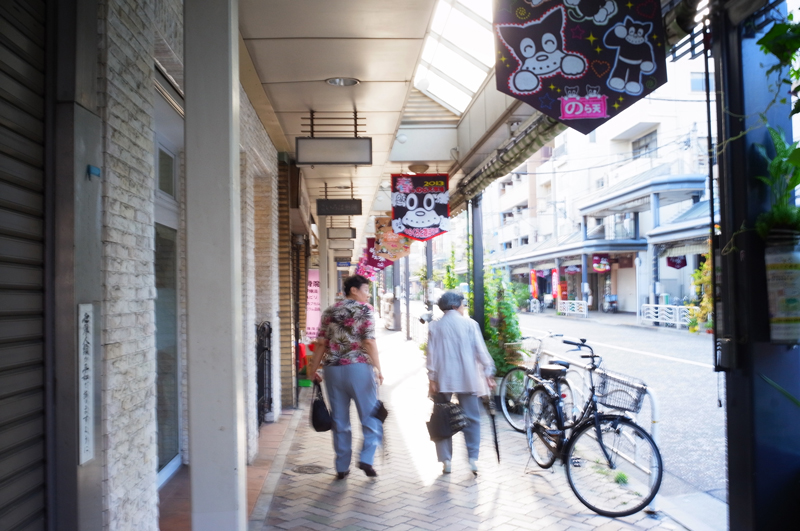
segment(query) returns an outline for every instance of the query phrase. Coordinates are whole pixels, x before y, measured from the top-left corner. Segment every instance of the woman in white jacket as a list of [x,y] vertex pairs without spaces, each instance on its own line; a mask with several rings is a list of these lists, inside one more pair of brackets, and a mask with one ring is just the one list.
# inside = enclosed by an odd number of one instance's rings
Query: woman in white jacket
[[[494,362],[488,352],[478,324],[470,318],[464,316],[465,308],[463,294],[453,291],[448,291],[438,300],[438,305],[444,313],[442,318],[429,324],[429,331],[427,347],[427,365],[430,396],[440,392],[449,400],[453,393],[462,407],[468,422],[463,430],[467,448],[470,468],[477,476],[477,460],[479,455],[480,437],[480,397],[485,395],[496,386],[493,377],[495,370]],[[443,463],[443,473],[448,474],[451,470],[452,448],[452,438],[435,442],[438,460]]]

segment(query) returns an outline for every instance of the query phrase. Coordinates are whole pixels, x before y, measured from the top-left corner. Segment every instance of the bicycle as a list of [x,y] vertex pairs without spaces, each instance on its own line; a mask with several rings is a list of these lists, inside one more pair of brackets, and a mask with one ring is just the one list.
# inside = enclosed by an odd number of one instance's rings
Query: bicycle
[[[538,375],[540,357],[543,347],[544,339],[563,336],[563,334],[558,334],[548,331],[546,335],[539,337],[522,337],[522,342],[506,343],[505,347],[508,355],[518,358],[514,361],[530,356],[534,359],[532,367],[519,366],[512,369],[503,377],[498,390],[502,413],[512,428],[521,433],[525,433],[524,409],[529,393],[533,386],[531,376]],[[573,401],[572,388],[565,377],[562,386],[562,392],[567,396],[563,397],[572,405]],[[560,361],[551,362],[562,365],[568,368],[570,364]]]
[[[591,353],[580,358],[590,358],[589,373],[590,394],[579,416],[569,421],[565,420],[559,380],[566,374],[566,368],[561,365],[547,365],[540,367],[540,375],[532,377],[536,383],[531,391],[525,409],[526,436],[531,456],[540,467],[547,469],[559,458],[564,464],[569,485],[580,501],[590,509],[601,515],[612,517],[626,516],[638,512],[651,502],[659,490],[663,475],[663,466],[660,451],[648,433],[624,414],[601,413],[597,404],[618,410],[636,412],[640,411],[646,390],[646,384],[627,377],[599,369],[602,360],[582,338],[580,343],[564,340],[565,344],[575,346],[579,352],[586,347]],[[597,388],[593,376],[596,372],[599,380]]]

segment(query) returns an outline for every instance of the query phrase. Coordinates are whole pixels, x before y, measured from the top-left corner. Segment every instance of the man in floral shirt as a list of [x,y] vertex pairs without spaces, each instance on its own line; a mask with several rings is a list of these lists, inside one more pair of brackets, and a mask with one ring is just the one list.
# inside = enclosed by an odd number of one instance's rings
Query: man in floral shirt
[[355,275],[345,280],[344,287],[347,296],[325,310],[322,315],[319,333],[308,372],[317,383],[324,379],[317,371],[321,361],[324,368],[324,375],[333,423],[333,443],[336,456],[335,462],[338,479],[344,479],[349,473],[352,450],[352,435],[350,421],[350,400],[355,401],[361,422],[364,442],[360,455],[359,467],[370,477],[378,476],[372,465],[376,448],[382,439],[382,426],[379,420],[372,415],[377,405],[377,382],[383,382],[375,337],[373,308],[365,302],[369,299],[369,281],[361,275]]

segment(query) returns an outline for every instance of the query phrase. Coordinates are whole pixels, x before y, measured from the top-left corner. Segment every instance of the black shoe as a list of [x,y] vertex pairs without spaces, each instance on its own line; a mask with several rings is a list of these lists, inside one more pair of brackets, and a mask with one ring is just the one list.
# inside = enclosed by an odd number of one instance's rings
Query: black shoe
[[343,472],[337,472],[337,480],[342,480],[346,478],[349,474],[349,471],[345,471]]
[[377,477],[377,473],[374,469],[372,465],[361,462],[359,462],[358,467],[365,472],[366,476],[371,477]]

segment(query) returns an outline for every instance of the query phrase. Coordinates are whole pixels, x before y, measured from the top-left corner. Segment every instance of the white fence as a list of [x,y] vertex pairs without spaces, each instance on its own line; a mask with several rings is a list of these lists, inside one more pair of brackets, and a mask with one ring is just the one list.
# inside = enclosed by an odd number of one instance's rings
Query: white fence
[[688,327],[690,319],[690,310],[699,310],[699,307],[691,306],[679,306],[648,304],[644,304],[641,308],[641,320],[656,323],[663,323],[668,325],[672,325],[678,328],[684,327]]
[[584,317],[588,317],[588,303],[585,301],[559,301],[558,308],[558,312],[562,315],[579,315]]

